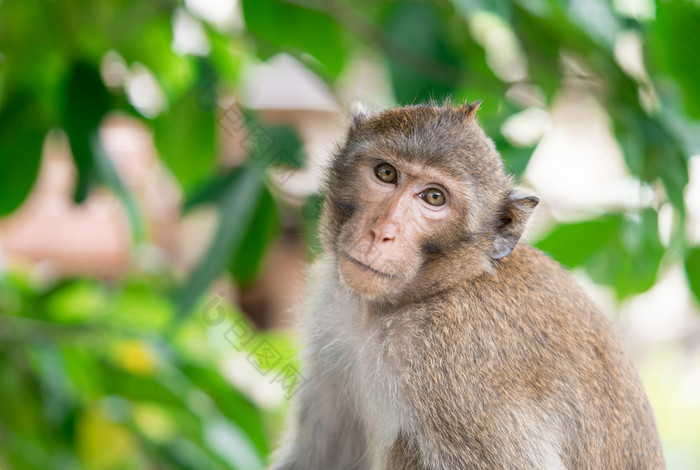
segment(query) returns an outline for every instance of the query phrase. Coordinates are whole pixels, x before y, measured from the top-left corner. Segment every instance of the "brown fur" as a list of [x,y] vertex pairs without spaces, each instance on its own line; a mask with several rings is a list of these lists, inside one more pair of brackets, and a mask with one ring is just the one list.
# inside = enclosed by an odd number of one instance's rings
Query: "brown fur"
[[[332,163],[321,226],[325,255],[316,267],[308,309],[304,372],[285,446],[278,452],[276,469],[376,468],[380,469],[665,469],[654,417],[638,377],[613,328],[565,272],[544,254],[518,241],[538,200],[514,191],[495,148],[475,121],[476,104],[459,107],[428,105],[394,109],[372,116],[355,117],[345,144]],[[437,218],[423,218],[424,207],[410,192],[422,179],[444,185],[450,193],[449,203]],[[377,161],[389,161],[406,176],[393,187],[376,183],[371,170]],[[363,256],[370,269],[362,269],[344,259],[347,252]]]

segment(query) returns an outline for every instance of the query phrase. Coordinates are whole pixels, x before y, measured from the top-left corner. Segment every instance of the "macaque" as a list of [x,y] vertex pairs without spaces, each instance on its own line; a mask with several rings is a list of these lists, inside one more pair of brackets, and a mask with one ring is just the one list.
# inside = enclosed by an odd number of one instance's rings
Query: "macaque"
[[311,269],[310,290],[303,321],[305,344],[302,356],[302,376],[294,397],[288,430],[270,468],[278,470],[355,469],[547,469],[664,469],[665,464],[653,414],[637,373],[612,326],[563,269],[543,253],[519,240],[539,198],[516,191],[494,146],[474,117],[479,104],[407,106],[373,114],[361,112],[354,116],[346,139],[327,170],[327,189],[321,215],[320,230],[324,253]]

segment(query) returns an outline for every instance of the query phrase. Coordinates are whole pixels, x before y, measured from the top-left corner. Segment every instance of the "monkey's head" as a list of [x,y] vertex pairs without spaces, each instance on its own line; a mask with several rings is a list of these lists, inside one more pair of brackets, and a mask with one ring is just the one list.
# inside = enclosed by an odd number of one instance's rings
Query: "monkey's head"
[[362,112],[355,115],[345,143],[333,160],[329,173],[327,194],[322,210],[321,239],[325,250],[335,257],[342,281],[352,290],[368,299],[391,301],[400,297],[430,295],[458,282],[484,274],[514,249],[538,200],[535,196],[522,195],[512,189],[512,179],[505,174],[501,159],[492,142],[477,123],[474,116],[478,103],[458,107],[426,105],[398,108],[371,115]]

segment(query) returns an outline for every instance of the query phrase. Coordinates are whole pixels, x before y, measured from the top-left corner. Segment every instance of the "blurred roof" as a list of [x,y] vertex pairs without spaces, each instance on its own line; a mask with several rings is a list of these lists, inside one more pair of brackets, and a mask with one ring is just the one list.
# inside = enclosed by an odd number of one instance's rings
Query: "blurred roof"
[[242,71],[241,87],[243,104],[247,107],[255,109],[272,110],[305,110],[338,112],[340,107],[327,85],[304,65],[296,59],[286,54],[278,54],[264,63],[248,64]]

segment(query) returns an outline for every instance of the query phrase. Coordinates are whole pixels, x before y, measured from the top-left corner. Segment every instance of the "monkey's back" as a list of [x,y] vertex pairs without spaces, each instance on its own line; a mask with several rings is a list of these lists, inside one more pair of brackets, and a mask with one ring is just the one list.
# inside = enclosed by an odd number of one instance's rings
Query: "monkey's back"
[[[522,244],[496,266],[495,273],[469,281],[442,303],[442,311],[460,311],[461,315],[442,315],[435,311],[422,315],[420,328],[434,347],[419,361],[426,369],[418,373],[435,381],[427,387],[438,395],[438,403],[445,403],[445,410],[434,410],[431,424],[435,430],[452,428],[453,438],[474,449],[473,461],[490,462],[497,468],[502,453],[531,454],[523,462],[550,462],[544,468],[558,468],[556,455],[566,468],[617,469],[664,468],[662,452],[652,412],[639,378],[614,329],[570,276],[558,264],[536,249]],[[455,371],[439,370],[440,364],[459,364]],[[447,373],[449,380],[440,379]]]

